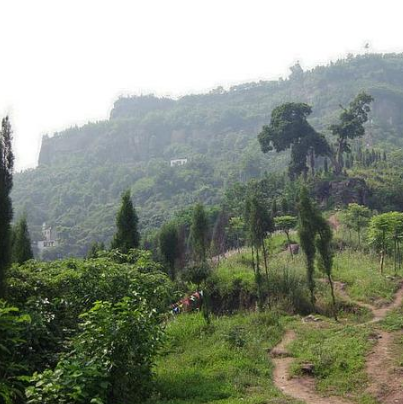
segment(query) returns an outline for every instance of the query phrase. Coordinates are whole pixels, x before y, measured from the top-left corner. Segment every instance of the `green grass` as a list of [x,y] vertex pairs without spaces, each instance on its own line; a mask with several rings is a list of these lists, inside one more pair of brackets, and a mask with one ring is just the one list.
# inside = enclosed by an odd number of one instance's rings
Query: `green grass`
[[250,251],[242,250],[241,254],[236,254],[226,259],[221,261],[217,268],[214,270],[213,279],[215,286],[221,291],[223,295],[227,295],[231,293],[235,285],[239,285],[245,292],[256,293],[256,287],[254,274],[251,265],[251,256]]
[[386,266],[384,275],[381,275],[378,269],[379,260],[377,256],[371,254],[358,251],[349,250],[345,250],[336,254],[334,261],[334,266],[333,273],[335,279],[347,283],[347,292],[352,299],[372,304],[387,302],[392,301],[400,279],[392,277],[393,269],[390,263]]
[[297,402],[286,398],[273,386],[271,379],[272,367],[267,352],[282,338],[284,319],[272,313],[257,313],[239,314],[229,317],[216,317],[208,327],[200,314],[184,315],[179,316],[169,323],[167,330],[170,342],[165,352],[156,365],[156,396],[148,402],[154,404],[222,403],[233,404],[239,403],[262,404],[271,399],[278,399],[274,402],[281,404]]
[[350,396],[360,403],[370,403],[368,396],[364,392],[367,376],[365,370],[365,357],[371,346],[369,339],[370,329],[366,327],[342,326],[332,323],[322,323],[320,327],[301,325],[297,327],[297,338],[290,348],[296,360],[292,368],[294,374],[300,373],[301,363],[312,363],[314,367],[314,376],[317,382],[317,390],[326,395]]
[[[262,313],[246,312],[230,316],[214,317],[211,324],[207,325],[200,314],[180,315],[170,322],[167,327],[168,341],[165,351],[156,364],[156,393],[148,404],[231,404],[296,403],[295,400],[285,398],[272,384],[272,365],[266,352],[282,338],[285,322],[293,318],[267,311]],[[325,395],[349,396],[359,404],[375,404],[374,400],[364,393],[366,380],[365,367],[365,357],[372,345],[369,335],[372,331],[370,326],[353,326],[358,322],[367,321],[371,315],[364,310],[350,310],[345,306],[340,314],[344,326],[322,316],[322,322],[307,326],[298,321],[294,323],[298,337],[291,348],[295,357],[294,372],[298,373],[302,362],[314,363],[317,389]],[[344,250],[336,254],[334,262],[334,279],[347,283],[347,292],[352,299],[371,303],[392,300],[399,280],[390,276],[394,272],[390,263],[386,266],[385,277],[378,273],[378,257],[358,251]],[[269,283],[267,289],[272,306],[292,313],[296,305],[304,305],[307,294],[304,257],[301,253],[292,260],[288,252],[283,250],[284,236],[276,235],[269,243],[273,247],[269,262]],[[216,291],[228,307],[240,296],[256,296],[255,278],[251,265],[251,251],[243,250],[241,254],[222,260],[213,273],[212,280]],[[318,280],[324,275],[316,272],[319,311],[325,315],[330,305],[330,291],[328,285]],[[403,329],[403,311],[399,309],[390,313],[381,325],[389,330]],[[401,340],[397,360],[403,362],[403,340]]]

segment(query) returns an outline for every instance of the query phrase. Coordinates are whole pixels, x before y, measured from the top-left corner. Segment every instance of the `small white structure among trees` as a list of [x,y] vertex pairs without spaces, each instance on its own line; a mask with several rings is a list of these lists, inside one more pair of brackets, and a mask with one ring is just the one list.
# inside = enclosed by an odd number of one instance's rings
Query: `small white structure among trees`
[[57,231],[54,228],[45,226],[47,225],[43,222],[42,229],[43,240],[37,242],[37,246],[40,256],[44,250],[48,248],[51,248],[59,246],[59,239]]
[[177,159],[171,159],[170,162],[170,166],[172,167],[185,165],[188,161],[188,159],[186,158],[179,158]]

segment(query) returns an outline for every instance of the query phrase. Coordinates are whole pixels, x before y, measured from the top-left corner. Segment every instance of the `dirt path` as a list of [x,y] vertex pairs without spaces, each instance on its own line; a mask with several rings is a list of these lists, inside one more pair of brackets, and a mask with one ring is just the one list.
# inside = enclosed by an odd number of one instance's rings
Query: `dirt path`
[[[396,368],[393,359],[393,347],[399,336],[403,336],[403,332],[390,333],[376,328],[377,336],[377,342],[373,349],[367,358],[366,369],[370,382],[367,392],[379,400],[382,404],[403,404],[403,375],[400,369]],[[403,301],[403,287],[402,285],[396,294],[393,303],[385,307],[373,310],[374,317],[371,323],[376,323],[383,319],[390,310],[400,307]]]
[[[373,350],[368,356],[366,366],[367,371],[370,381],[370,386],[366,391],[385,404],[403,404],[403,398],[402,375],[397,374],[392,362],[391,353],[391,348],[393,340],[393,335],[384,331],[379,331],[377,338],[378,341]],[[285,394],[309,404],[348,404],[353,401],[334,396],[330,397],[323,397],[316,393],[315,385],[315,381],[312,377],[308,377],[291,378],[289,370],[291,364],[293,360],[285,348],[297,337],[292,330],[288,330],[285,334],[281,342],[272,350],[271,354],[275,367],[273,377],[275,385]],[[353,303],[371,310],[374,316],[372,320],[367,323],[375,323],[381,321],[389,311],[400,306],[403,300],[403,284],[396,294],[394,300],[390,305],[380,308],[376,308],[368,304],[357,302]],[[340,295],[347,300],[351,301],[345,290],[345,285],[336,281],[336,287]]]
[[403,375],[400,369],[396,368],[393,362],[393,358],[392,349],[395,342],[395,338],[398,334],[402,335],[402,333],[389,333],[385,331],[379,331],[377,336],[378,341],[372,351],[367,358],[366,369],[370,380],[370,384],[367,390],[367,392],[384,404],[403,404]]
[[289,369],[293,359],[287,352],[286,348],[296,337],[294,331],[288,330],[280,343],[275,349],[273,360],[275,367],[273,377],[275,385],[285,394],[299,400],[314,404],[351,404],[351,402],[337,397],[322,397],[315,392],[315,382],[313,378],[309,377],[289,378]]

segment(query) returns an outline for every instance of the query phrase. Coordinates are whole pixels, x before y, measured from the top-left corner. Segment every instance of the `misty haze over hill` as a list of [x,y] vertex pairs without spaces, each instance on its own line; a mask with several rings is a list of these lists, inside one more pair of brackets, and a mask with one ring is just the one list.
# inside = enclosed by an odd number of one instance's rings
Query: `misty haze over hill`
[[[72,128],[43,139],[38,168],[16,175],[13,195],[16,217],[26,210],[34,239],[40,238],[40,229],[44,222],[57,228],[63,244],[55,254],[84,254],[92,240],[109,242],[114,228],[114,219],[121,191],[130,188],[139,213],[142,230],[146,232],[160,226],[162,222],[179,210],[200,201],[210,205],[219,203],[225,189],[239,181],[243,182],[284,168],[288,160],[287,154],[270,153],[265,155],[261,152],[256,137],[262,125],[269,122],[272,108],[287,101],[305,102],[313,106],[313,113],[309,120],[316,129],[326,134],[328,125],[336,120],[340,111],[339,104],[345,105],[359,92],[366,89],[375,99],[365,141],[367,145],[387,148],[403,146],[403,54],[378,55],[368,54],[340,61],[305,72],[297,64],[288,79],[238,85],[225,90],[220,87],[206,94],[190,95],[175,100],[150,96],[120,98],[115,103],[108,120]],[[188,163],[179,167],[170,167],[170,160],[186,157]]]

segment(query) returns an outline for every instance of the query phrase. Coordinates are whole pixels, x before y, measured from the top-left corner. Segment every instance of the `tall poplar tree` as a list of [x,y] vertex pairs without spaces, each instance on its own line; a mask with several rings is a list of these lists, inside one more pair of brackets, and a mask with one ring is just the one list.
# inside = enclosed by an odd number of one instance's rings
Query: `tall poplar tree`
[[138,229],[138,217],[137,215],[131,199],[130,191],[128,190],[122,194],[121,207],[116,216],[116,224],[117,230],[112,241],[111,246],[114,249],[119,249],[121,252],[126,253],[133,248],[138,248],[140,243],[140,237]]
[[12,209],[12,205],[10,195],[13,183],[12,172],[13,174],[14,156],[12,150],[12,132],[8,116],[2,120],[0,135],[0,298],[4,296],[5,292],[5,272],[11,261],[11,222],[13,214]]
[[21,264],[33,258],[33,253],[32,249],[30,236],[27,223],[26,217],[24,214],[20,219],[15,225],[13,229],[12,246],[12,261],[16,263]]

